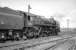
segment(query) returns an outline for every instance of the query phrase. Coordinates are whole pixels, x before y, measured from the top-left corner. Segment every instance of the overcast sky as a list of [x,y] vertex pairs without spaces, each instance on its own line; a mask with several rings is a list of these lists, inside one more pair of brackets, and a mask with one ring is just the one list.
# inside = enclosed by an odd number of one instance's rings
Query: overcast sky
[[32,8],[30,12],[35,14],[42,15],[47,17],[54,16],[54,18],[60,22],[62,28],[63,27],[67,27],[67,21],[66,23],[67,19],[71,20],[69,22],[69,26],[73,28],[74,27],[76,27],[75,24],[76,26],[76,0],[0,0],[0,6],[7,6],[13,9],[19,9],[17,10],[27,11],[27,6],[29,2],[31,6],[31,8]]

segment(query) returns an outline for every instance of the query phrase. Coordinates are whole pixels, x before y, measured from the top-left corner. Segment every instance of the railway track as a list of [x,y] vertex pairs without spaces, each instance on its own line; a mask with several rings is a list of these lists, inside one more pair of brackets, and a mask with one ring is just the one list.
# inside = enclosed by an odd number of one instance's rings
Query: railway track
[[65,40],[65,41],[57,43],[58,44],[52,45],[52,46],[45,49],[46,50],[72,50],[75,44],[75,40]]
[[69,37],[71,38],[64,38],[63,40],[61,39],[53,41],[50,41],[43,44],[38,45],[34,47],[35,46],[30,47],[30,49],[28,48],[24,48],[27,50],[49,50],[49,49],[54,47],[57,46],[58,46],[65,43],[66,42],[73,37]]
[[[63,37],[59,37],[52,39],[40,40],[42,39],[38,40],[36,39],[30,42],[29,41],[31,40],[29,40],[22,42],[14,44],[4,46],[0,46],[0,50],[18,50],[22,49],[20,50],[24,49],[22,50],[29,48],[38,46],[49,43],[58,41],[62,40],[66,40],[74,37],[75,36],[61,36]],[[53,45],[54,46],[56,43]],[[46,48],[45,50],[47,50]],[[34,44],[34,42],[35,42],[35,43]]]
[[68,39],[64,41],[61,41],[51,46],[50,46],[43,50],[76,50],[76,39],[75,41],[76,37],[74,37],[69,39]]

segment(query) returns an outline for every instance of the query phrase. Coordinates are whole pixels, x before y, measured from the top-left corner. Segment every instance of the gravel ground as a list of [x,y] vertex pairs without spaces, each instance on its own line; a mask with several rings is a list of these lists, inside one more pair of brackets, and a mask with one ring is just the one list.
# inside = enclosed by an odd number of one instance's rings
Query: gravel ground
[[[0,50],[47,50],[47,48],[52,46],[53,48],[53,45],[57,44],[58,42],[54,41],[56,42],[49,42],[51,41],[60,39],[69,37],[74,36],[76,35],[72,35],[68,34],[70,35],[61,35],[63,36],[59,35],[60,36],[47,37],[35,39],[23,41],[18,41],[10,43],[11,42],[4,43],[2,44],[1,42],[0,47],[3,46],[7,45],[5,46],[10,45],[14,45],[14,46],[4,47],[5,48],[0,48]],[[15,45],[13,44],[18,44],[20,45]],[[60,42],[62,41],[58,41]],[[22,43],[20,44],[18,43]],[[76,39],[76,38],[75,37],[75,39]],[[47,43],[46,44],[46,42],[47,42]],[[36,46],[36,44],[37,44],[37,45]],[[28,46],[28,47],[27,48],[27,46]],[[76,47],[75,46],[75,48],[76,48]]]
[[59,45],[59,44],[55,46],[53,48],[47,49],[50,50],[72,50],[75,44],[75,40],[69,40],[65,42]]

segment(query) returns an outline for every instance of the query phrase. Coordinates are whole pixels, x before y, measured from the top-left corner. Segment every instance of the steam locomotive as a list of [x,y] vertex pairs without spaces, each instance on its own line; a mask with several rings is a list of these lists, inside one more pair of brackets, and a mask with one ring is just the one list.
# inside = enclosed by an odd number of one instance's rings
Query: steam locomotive
[[5,7],[1,8],[0,9],[0,41],[4,42],[2,41],[14,40],[12,41],[16,40],[20,40],[24,38],[25,36],[25,39],[29,39],[41,37],[51,36],[56,35],[54,36],[58,35],[58,32],[60,32],[60,26],[58,22],[53,18],[48,19],[42,18],[40,18],[42,17],[34,14],[29,13],[31,14],[27,15],[27,13],[22,11],[13,10],[9,8]]

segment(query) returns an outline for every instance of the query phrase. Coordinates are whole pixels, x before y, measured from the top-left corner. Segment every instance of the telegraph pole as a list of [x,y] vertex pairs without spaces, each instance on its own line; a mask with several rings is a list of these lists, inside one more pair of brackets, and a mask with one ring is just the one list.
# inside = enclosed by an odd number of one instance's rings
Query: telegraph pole
[[28,7],[28,11],[27,15],[29,15],[31,7],[30,6],[30,0],[26,1],[28,0],[24,0],[25,4],[26,2]]
[[31,7],[30,8],[30,4],[28,4],[28,15],[29,15]]
[[27,14],[27,20],[29,18],[31,6],[30,5],[30,0],[24,0],[25,2],[26,4],[27,2],[27,8],[28,6],[27,11],[28,9]]
[[28,6],[28,11],[27,15],[29,17],[27,17],[29,21],[30,19],[30,11],[31,7],[29,3]]
[[30,19],[30,11],[31,7],[30,4],[30,0],[28,0],[28,10],[27,17],[29,21]]

